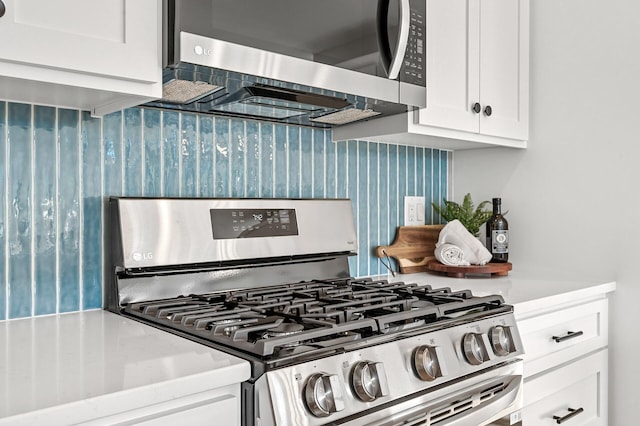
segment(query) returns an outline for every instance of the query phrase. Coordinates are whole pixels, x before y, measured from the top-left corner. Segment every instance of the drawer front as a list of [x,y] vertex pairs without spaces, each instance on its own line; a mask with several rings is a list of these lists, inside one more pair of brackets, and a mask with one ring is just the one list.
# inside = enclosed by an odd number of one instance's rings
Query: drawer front
[[234,388],[232,393],[227,394],[223,389],[233,389],[229,387],[206,391],[201,393],[131,410],[114,415],[100,418],[81,423],[82,426],[100,426],[104,425],[119,426],[137,425],[142,426],[171,426],[180,424],[198,426],[218,424],[223,425],[240,426],[240,399]]
[[576,425],[607,425],[607,354],[608,350],[604,349],[589,356],[578,360],[572,363],[525,381],[524,386],[524,392],[523,425],[548,425],[561,424],[569,426]]
[[518,320],[518,325],[524,347],[525,377],[540,373],[542,371],[569,361],[584,354],[606,347],[608,342],[608,299],[602,299]]

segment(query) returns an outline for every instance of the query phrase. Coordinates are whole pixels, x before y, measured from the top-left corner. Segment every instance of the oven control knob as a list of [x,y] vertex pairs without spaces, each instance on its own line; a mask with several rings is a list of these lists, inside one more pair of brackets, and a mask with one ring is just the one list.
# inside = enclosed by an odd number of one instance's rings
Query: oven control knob
[[353,389],[358,398],[363,401],[368,402],[372,401],[379,397],[387,395],[389,391],[384,367],[382,363],[378,362],[363,361],[358,363],[353,367],[351,379]]
[[436,348],[428,345],[418,346],[414,353],[413,360],[414,367],[418,377],[424,381],[432,381],[442,376],[442,373],[440,365],[436,352]]
[[489,359],[482,339],[482,335],[474,333],[468,333],[464,335],[462,343],[464,355],[466,359],[470,364],[475,365],[480,365],[485,361]]
[[317,417],[325,417],[331,414],[345,409],[344,401],[341,389],[341,385],[337,375],[317,373],[310,376],[304,388],[304,398],[311,413]]
[[505,356],[514,351],[514,346],[513,341],[509,327],[503,326],[496,326],[491,329],[490,334],[490,339],[492,348],[495,354],[499,356]]

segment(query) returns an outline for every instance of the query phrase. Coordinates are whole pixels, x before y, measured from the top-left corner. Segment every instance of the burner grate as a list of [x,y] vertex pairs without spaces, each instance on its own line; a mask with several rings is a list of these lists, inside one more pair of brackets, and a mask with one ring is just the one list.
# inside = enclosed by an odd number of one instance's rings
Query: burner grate
[[389,335],[430,325],[442,324],[447,321],[464,321],[498,308],[505,303],[500,296],[474,297],[469,290],[453,292],[450,288],[436,288],[383,280],[345,278],[333,280],[316,280],[280,285],[238,290],[225,291],[136,303],[125,306],[125,312],[168,327],[212,341],[261,356],[276,356],[281,353],[305,352],[379,335]]

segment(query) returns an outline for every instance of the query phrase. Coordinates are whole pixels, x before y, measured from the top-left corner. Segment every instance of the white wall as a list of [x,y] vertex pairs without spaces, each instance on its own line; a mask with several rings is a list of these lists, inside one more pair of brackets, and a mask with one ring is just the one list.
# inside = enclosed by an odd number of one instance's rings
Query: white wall
[[531,85],[530,148],[525,151],[494,149],[456,152],[454,158],[454,187],[456,200],[471,191],[475,202],[501,195],[511,230],[510,258],[516,270],[546,271],[553,276],[584,277],[618,281],[618,289],[612,301],[610,368],[610,425],[622,426],[637,424],[637,388],[640,382],[640,312],[640,275],[635,266],[640,263],[640,101],[640,2],[633,0],[531,0]]

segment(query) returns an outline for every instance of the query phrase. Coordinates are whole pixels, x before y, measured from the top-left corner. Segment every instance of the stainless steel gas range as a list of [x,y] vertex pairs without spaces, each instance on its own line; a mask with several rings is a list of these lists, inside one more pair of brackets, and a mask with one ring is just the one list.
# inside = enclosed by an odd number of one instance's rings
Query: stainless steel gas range
[[250,380],[242,384],[243,425],[458,425],[519,424],[522,401],[522,345],[511,307],[499,296],[478,297],[469,292],[370,278],[350,278],[348,257],[357,251],[357,239],[350,200],[111,198],[109,205],[109,233],[111,240],[108,261],[106,299],[108,309],[248,360],[253,368]]

